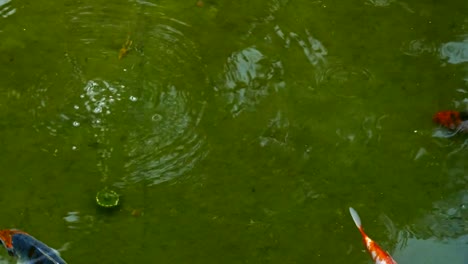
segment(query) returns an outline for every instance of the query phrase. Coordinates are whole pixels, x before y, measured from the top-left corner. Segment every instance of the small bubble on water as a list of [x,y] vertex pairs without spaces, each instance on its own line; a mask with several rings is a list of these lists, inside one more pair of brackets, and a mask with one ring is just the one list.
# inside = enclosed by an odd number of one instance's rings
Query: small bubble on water
[[78,110],[79,108],[79,106],[78,105],[74,105],[74,109]]
[[77,147],[76,146],[72,146],[72,150],[77,150]]
[[156,122],[158,122],[162,120],[162,116],[158,114],[154,114],[151,119]]
[[74,121],[73,124],[73,126],[77,127],[81,124],[77,121]]
[[130,96],[129,99],[134,102],[137,101],[137,98],[133,96]]

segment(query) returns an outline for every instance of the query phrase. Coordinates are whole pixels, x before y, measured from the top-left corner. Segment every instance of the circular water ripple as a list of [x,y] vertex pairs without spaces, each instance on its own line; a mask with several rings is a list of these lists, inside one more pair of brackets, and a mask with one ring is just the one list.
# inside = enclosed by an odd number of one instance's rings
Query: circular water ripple
[[[68,28],[74,32],[74,38],[68,41],[66,57],[75,77],[69,82],[68,87],[79,87],[77,91],[70,92],[60,109],[65,109],[60,113],[57,121],[45,124],[51,135],[64,137],[66,142],[70,129],[76,129],[74,133],[83,135],[89,141],[73,142],[69,139],[70,148],[77,150],[92,146],[98,154],[96,164],[102,175],[102,181],[119,187],[142,181],[149,185],[161,183],[186,174],[197,162],[205,157],[208,152],[203,134],[199,126],[206,105],[201,96],[202,88],[206,86],[203,69],[195,66],[200,64],[197,47],[185,34],[189,26],[181,21],[164,14],[158,6],[134,2],[126,9],[119,7],[114,9],[112,4],[103,9],[91,4],[78,6],[70,9]],[[127,38],[133,42],[128,53],[124,58],[118,59],[118,51],[124,45]]]
[[170,180],[178,176],[183,175],[190,171],[198,162],[206,156],[207,152],[204,138],[198,133],[197,128],[202,117],[205,104],[201,103],[196,107],[200,110],[194,113],[189,107],[190,103],[187,93],[177,90],[175,86],[170,86],[167,91],[161,93],[152,112],[152,116],[148,116],[149,124],[145,124],[139,125],[137,130],[130,131],[127,148],[129,160],[125,165],[128,173],[118,185],[130,182],[138,182],[142,180],[147,181],[150,185],[159,183]]
[[403,44],[401,48],[402,52],[407,55],[416,57],[425,54],[433,54],[438,51],[435,43],[432,43],[425,39],[415,39]]

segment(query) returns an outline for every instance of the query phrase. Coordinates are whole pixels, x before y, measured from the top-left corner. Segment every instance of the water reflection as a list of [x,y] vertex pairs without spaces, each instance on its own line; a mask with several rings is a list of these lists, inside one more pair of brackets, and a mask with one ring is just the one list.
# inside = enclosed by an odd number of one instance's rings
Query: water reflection
[[339,128],[335,131],[337,136],[341,139],[335,144],[338,146],[344,143],[368,144],[373,141],[376,142],[380,142],[381,137],[382,125],[382,121],[389,116],[385,115],[377,116],[373,114],[368,115],[363,117],[360,128],[355,128],[349,129]]
[[[395,255],[399,260],[414,263],[465,263],[467,259],[468,245],[468,192],[464,190],[447,197],[448,198],[434,202],[432,210],[427,214],[410,226],[408,230],[400,232],[399,246],[400,250]],[[432,254],[421,254],[428,251]]]
[[0,0],[0,16],[4,17],[5,18],[12,15],[16,12],[16,9],[12,4],[11,0]]
[[394,3],[399,5],[400,6],[405,10],[410,13],[415,13],[415,11],[405,2],[393,0],[367,0],[366,3],[367,4],[377,7],[387,7]]
[[[225,98],[233,116],[237,116],[243,111],[247,109],[252,109],[256,106],[266,97],[272,93],[276,93],[285,88],[283,60],[268,55],[256,46],[250,46],[239,51],[232,53],[227,60],[224,69],[223,83],[216,88]],[[277,24],[274,28],[274,34],[280,38],[285,48],[288,49],[295,45],[301,48],[304,55],[307,60],[313,68],[317,84],[323,79],[326,60],[327,51],[320,41],[312,36],[307,29],[304,37],[294,32],[284,32]],[[266,36],[265,40],[271,43],[271,36]]]
[[468,39],[464,39],[463,41],[454,41],[445,43],[441,46],[440,51],[440,55],[442,59],[446,59],[448,63],[454,64],[458,64],[466,62],[468,62]]
[[244,110],[255,106],[272,91],[277,91],[284,87],[284,83],[278,80],[283,73],[282,63],[278,60],[273,60],[268,58],[264,54],[254,47],[250,47],[234,53],[229,57],[225,66],[224,84],[220,89],[230,107],[230,111],[235,117]]
[[89,230],[94,226],[95,218],[94,216],[90,215],[84,215],[81,213],[77,211],[69,211],[65,217],[63,217],[64,221],[67,223],[67,227],[71,229],[83,229],[87,231],[91,231]]
[[367,3],[378,7],[384,7],[388,6],[392,3],[396,1],[394,0],[367,0]]
[[301,37],[298,33],[292,32],[287,33],[282,30],[277,24],[274,29],[277,36],[281,38],[284,42],[285,48],[290,48],[291,40],[295,41],[302,49],[305,56],[314,67],[319,68],[326,63],[326,55],[328,55],[328,51],[322,43],[311,35],[308,30],[305,30],[306,37]]
[[260,137],[260,144],[263,148],[268,145],[275,145],[279,146],[283,148],[290,148],[289,143],[289,134],[290,124],[288,119],[284,115],[282,111],[278,111],[275,117],[271,119],[268,126]]

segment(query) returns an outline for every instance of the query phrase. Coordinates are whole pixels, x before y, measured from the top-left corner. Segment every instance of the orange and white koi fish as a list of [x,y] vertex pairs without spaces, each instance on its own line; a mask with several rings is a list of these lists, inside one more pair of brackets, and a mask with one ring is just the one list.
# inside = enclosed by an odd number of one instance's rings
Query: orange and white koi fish
[[376,264],[397,264],[397,262],[391,257],[389,253],[380,248],[380,246],[367,236],[362,227],[360,218],[358,214],[354,209],[350,207],[349,210],[352,217],[363,238],[363,241],[367,249],[375,263]]
[[433,117],[433,121],[436,123],[453,131],[454,132],[445,137],[450,137],[455,135],[458,133],[468,133],[468,112],[462,111],[447,110],[445,111],[441,111],[436,113]]

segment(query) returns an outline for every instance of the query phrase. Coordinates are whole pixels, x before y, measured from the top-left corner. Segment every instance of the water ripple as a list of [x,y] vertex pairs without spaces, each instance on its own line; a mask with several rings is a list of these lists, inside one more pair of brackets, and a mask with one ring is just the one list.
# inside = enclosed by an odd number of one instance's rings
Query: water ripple
[[306,57],[309,61],[312,66],[318,66],[322,65],[326,63],[326,55],[328,55],[328,51],[322,43],[311,35],[308,30],[305,30],[306,37],[302,37],[297,33],[293,32],[285,33],[277,24],[274,29],[276,33],[285,43],[285,47],[289,49],[292,40],[296,42],[302,49]]
[[284,115],[282,111],[278,110],[275,117],[271,119],[267,127],[263,133],[260,137],[260,146],[265,147],[271,145],[276,145],[282,148],[291,149],[292,147],[290,146],[289,137],[290,122]]
[[403,44],[401,48],[401,51],[405,54],[411,56],[419,56],[425,54],[432,54],[438,51],[437,50],[436,44],[430,42],[425,39],[415,39]]
[[156,184],[170,180],[178,176],[183,175],[190,171],[199,161],[205,157],[207,153],[205,141],[204,137],[199,134],[196,128],[203,115],[205,103],[199,105],[200,110],[196,115],[192,115],[190,109],[187,109],[188,98],[184,92],[178,91],[173,85],[165,92],[161,93],[155,109],[155,114],[151,116],[152,124],[148,125],[140,125],[138,129],[133,131],[128,135],[130,144],[127,145],[129,161],[124,165],[129,173],[116,185],[138,182],[144,180],[151,185]]
[[[81,5],[70,9],[68,27],[74,34],[74,39],[68,39],[66,58],[76,78],[69,81],[69,88],[80,87],[80,92],[71,91],[58,109],[63,109],[56,120],[44,124],[52,136],[63,137],[74,151],[90,147],[98,154],[96,164],[101,174],[101,181],[120,187],[142,181],[149,185],[158,184],[186,174],[208,153],[205,137],[199,127],[206,105],[201,96],[201,87],[206,87],[203,68],[194,68],[193,65],[201,65],[197,47],[186,34],[190,29],[190,25],[177,18],[165,14],[160,6],[139,2],[132,2],[127,9],[112,4],[103,8],[97,8],[92,5]],[[133,42],[130,53],[119,61],[118,52],[127,37]],[[72,142],[70,133],[77,133],[82,140]],[[46,102],[43,109],[47,108]]]

